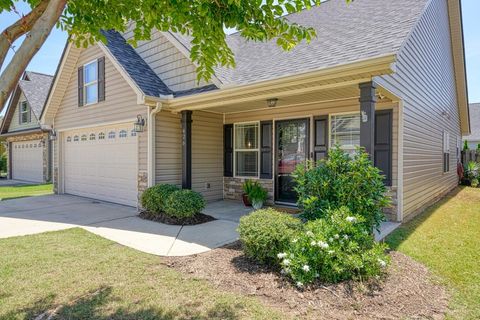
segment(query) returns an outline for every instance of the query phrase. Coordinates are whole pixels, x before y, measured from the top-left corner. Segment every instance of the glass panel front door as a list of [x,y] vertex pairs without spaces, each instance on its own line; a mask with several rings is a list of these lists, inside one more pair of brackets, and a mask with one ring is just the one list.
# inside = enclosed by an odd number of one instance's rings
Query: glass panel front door
[[294,120],[275,121],[276,143],[276,180],[275,187],[276,201],[290,203],[295,203],[298,198],[294,189],[295,184],[291,175],[297,165],[305,162],[308,156],[308,119],[298,119]]

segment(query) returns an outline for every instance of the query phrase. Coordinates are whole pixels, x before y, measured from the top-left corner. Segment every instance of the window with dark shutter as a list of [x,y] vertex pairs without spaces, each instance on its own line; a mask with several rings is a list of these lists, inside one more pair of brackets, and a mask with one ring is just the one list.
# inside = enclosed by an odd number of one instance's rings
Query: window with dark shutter
[[273,179],[272,158],[272,154],[273,132],[273,121],[264,121],[260,123],[260,178],[265,179]]
[[105,99],[105,57],[102,57],[98,59],[98,101],[104,101]]
[[84,105],[84,81],[83,70],[83,66],[82,66],[78,68],[78,106],[80,107]]
[[382,173],[385,177],[384,179],[384,183],[387,187],[392,185],[392,110],[382,110],[376,111],[375,118],[375,135],[374,158],[374,163],[376,167],[380,169]]
[[314,117],[314,149],[313,160],[316,161],[323,159],[327,156],[328,148],[328,115],[324,116]]
[[227,177],[233,177],[233,124],[228,124],[224,125],[224,176]]

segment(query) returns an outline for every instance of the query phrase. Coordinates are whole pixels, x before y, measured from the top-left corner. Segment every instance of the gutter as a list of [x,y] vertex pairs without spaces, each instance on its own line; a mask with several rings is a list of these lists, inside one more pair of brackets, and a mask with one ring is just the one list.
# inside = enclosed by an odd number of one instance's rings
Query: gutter
[[147,186],[151,187],[155,185],[155,169],[156,159],[154,149],[155,151],[155,139],[156,131],[155,122],[156,114],[162,110],[163,106],[162,102],[158,101],[153,108],[149,107],[148,111],[147,122],[148,137],[147,158]]
[[34,129],[27,129],[16,131],[5,133],[0,135],[0,137],[23,136],[24,135],[25,135],[37,133],[44,133],[49,131],[51,130],[47,130],[40,128],[36,128]]

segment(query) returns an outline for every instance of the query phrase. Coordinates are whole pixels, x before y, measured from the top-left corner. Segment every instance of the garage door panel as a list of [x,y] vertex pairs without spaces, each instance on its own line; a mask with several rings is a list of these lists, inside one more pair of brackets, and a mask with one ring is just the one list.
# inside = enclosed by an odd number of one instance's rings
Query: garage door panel
[[[65,177],[65,192],[77,195],[134,206],[137,202],[137,164],[138,152],[136,135],[132,136],[131,132],[121,127],[108,127],[106,128],[87,129],[83,131],[65,133],[64,137],[65,141],[64,169]],[[124,129],[128,134],[119,138],[119,132]],[[105,133],[105,139],[99,139],[100,133]],[[81,140],[82,135],[87,135],[88,140]],[[109,136],[110,131],[116,134],[114,138]],[[74,141],[73,136],[79,136],[78,141]],[[95,140],[90,139],[94,135]]]
[[31,141],[13,142],[12,145],[12,178],[18,180],[22,180],[41,183],[43,182],[43,147],[40,140],[29,140]]

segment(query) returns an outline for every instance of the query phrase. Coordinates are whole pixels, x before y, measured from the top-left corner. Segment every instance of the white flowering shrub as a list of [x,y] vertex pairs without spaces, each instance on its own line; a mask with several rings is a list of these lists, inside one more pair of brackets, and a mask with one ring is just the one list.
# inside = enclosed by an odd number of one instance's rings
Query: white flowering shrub
[[375,276],[380,275],[389,263],[389,259],[386,253],[387,245],[375,242],[371,233],[365,227],[365,218],[359,215],[352,214],[346,206],[339,209],[330,210],[325,218],[318,219],[306,223],[304,230],[300,231],[291,241],[287,250],[278,253],[277,258],[282,268],[282,273],[288,276],[300,287],[317,280],[330,283],[353,279],[364,279]]

